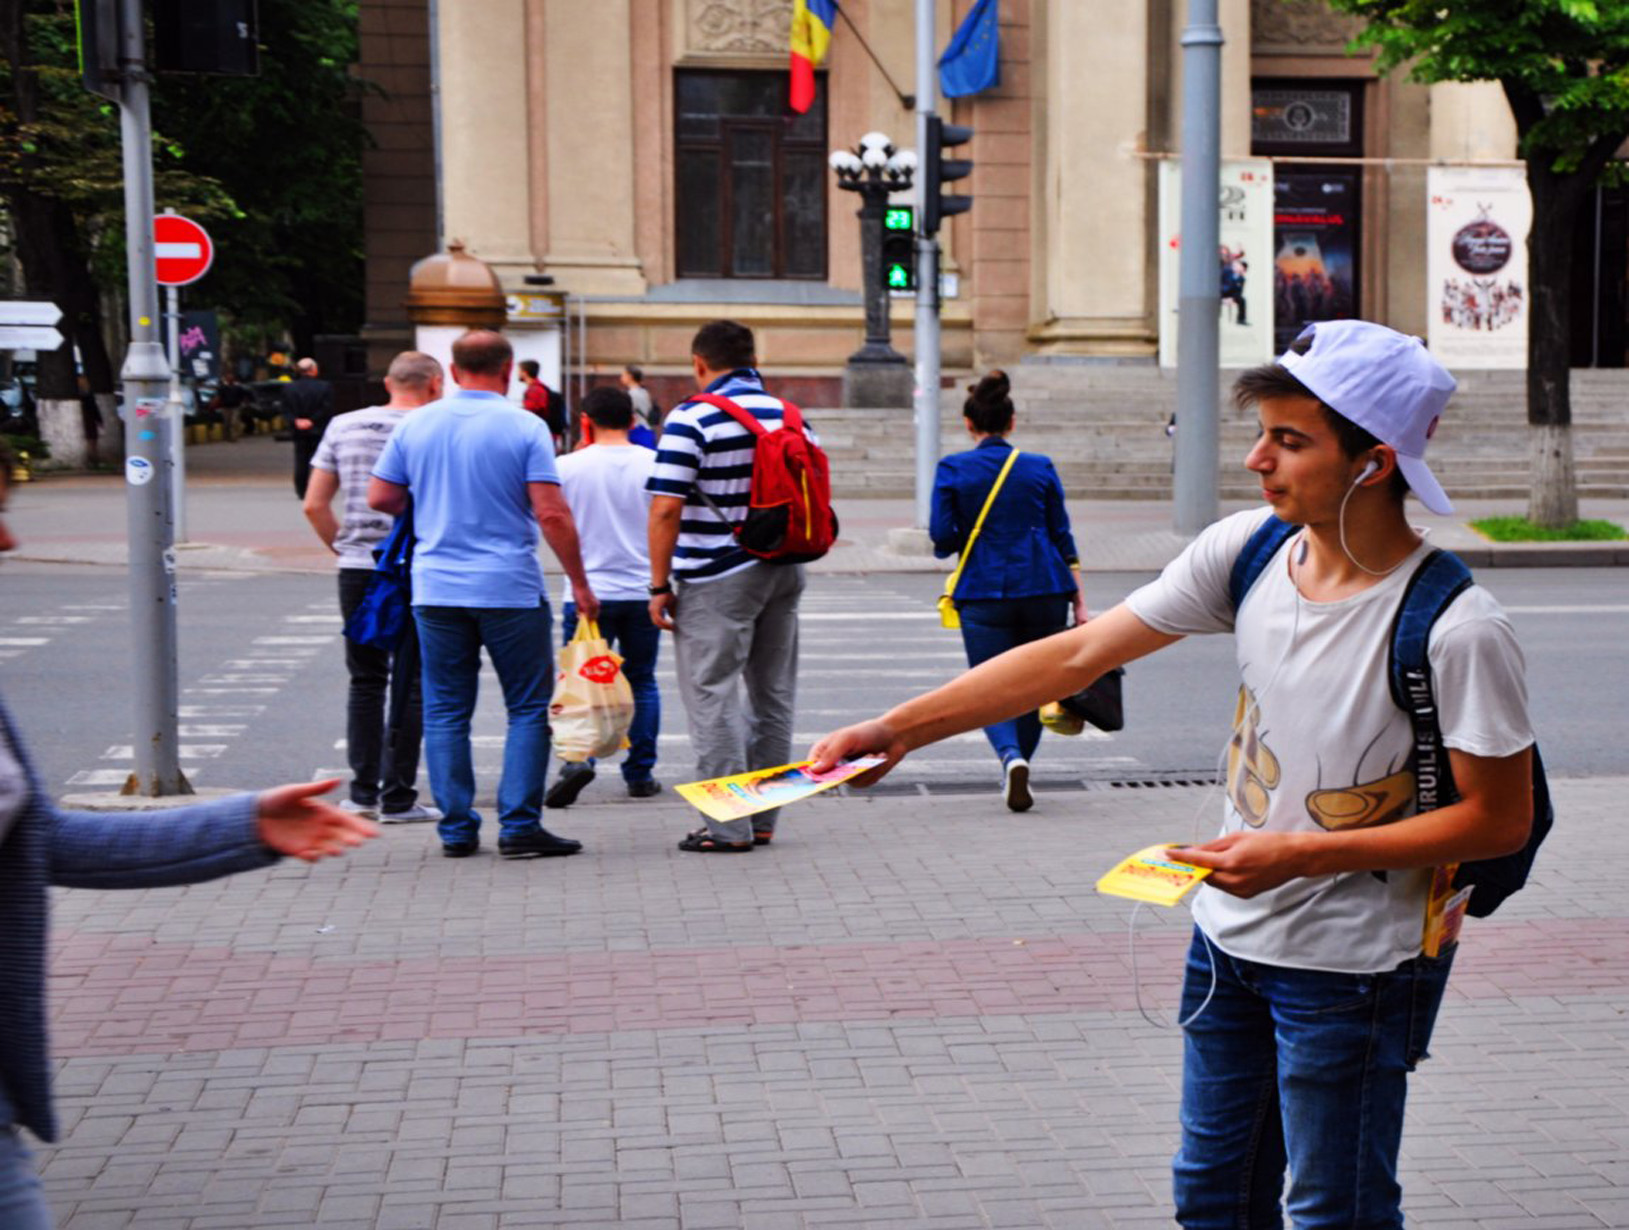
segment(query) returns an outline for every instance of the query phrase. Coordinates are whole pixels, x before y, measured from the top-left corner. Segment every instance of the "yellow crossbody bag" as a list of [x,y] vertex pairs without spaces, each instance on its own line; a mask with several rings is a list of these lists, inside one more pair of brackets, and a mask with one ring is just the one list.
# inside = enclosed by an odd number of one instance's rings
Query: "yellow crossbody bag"
[[1013,447],[987,497],[971,532],[960,554],[956,568],[947,579],[944,590],[937,601],[942,626],[946,628],[959,628],[961,624],[959,613],[954,603],[954,594],[967,561],[986,518],[1002,486],[1020,451]]

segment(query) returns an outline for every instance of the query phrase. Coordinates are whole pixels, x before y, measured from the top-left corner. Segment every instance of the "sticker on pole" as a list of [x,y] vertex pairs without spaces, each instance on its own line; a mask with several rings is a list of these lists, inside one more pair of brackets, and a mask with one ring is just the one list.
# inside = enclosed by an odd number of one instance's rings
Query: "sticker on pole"
[[154,216],[155,280],[162,286],[185,286],[203,277],[211,267],[214,253],[212,239],[201,225],[181,215],[168,213]]
[[125,474],[128,483],[133,486],[143,486],[150,482],[154,476],[154,468],[152,463],[143,457],[128,457],[125,464]]

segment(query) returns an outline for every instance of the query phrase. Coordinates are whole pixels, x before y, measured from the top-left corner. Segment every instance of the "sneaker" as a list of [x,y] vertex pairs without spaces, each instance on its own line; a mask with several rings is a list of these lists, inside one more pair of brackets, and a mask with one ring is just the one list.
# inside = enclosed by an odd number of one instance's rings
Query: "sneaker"
[[544,807],[556,809],[568,807],[574,803],[581,792],[596,776],[593,766],[579,762],[562,763],[555,784],[547,791],[544,801]]
[[628,795],[633,798],[648,798],[659,794],[663,788],[661,783],[653,778],[639,781],[628,783],[627,788]]
[[570,856],[582,850],[582,842],[557,836],[540,827],[536,832],[512,837],[500,837],[498,845],[500,856],[506,859],[521,859]]
[[381,811],[377,818],[381,824],[401,824],[443,820],[443,813],[436,807],[425,805],[414,805],[399,811]]
[[1004,797],[1007,808],[1014,812],[1023,812],[1032,808],[1034,800],[1029,787],[1030,770],[1026,759],[1016,756],[1004,764]]
[[443,856],[449,858],[465,858],[474,855],[480,847],[477,838],[465,841],[444,842],[442,848]]
[[359,803],[350,799],[346,799],[337,804],[338,809],[371,820],[379,819],[378,805]]

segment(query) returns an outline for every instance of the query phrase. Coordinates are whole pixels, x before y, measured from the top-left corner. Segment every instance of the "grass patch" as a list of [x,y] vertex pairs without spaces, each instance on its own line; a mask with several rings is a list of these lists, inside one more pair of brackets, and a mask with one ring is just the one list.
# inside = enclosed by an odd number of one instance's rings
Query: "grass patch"
[[1556,529],[1537,526],[1522,516],[1498,516],[1471,521],[1471,527],[1495,542],[1574,541],[1610,541],[1626,539],[1629,535],[1621,525],[1605,520],[1579,520],[1568,526]]

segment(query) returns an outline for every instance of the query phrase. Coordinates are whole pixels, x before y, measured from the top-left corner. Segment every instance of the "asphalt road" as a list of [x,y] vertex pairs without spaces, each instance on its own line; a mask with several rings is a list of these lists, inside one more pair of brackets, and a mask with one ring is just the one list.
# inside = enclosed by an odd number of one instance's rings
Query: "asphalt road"
[[[255,788],[328,771],[344,772],[344,677],[334,585],[328,577],[292,574],[184,574],[179,590],[183,764],[197,786]],[[58,792],[113,789],[130,767],[130,679],[141,662],[131,643],[126,578],[120,569],[7,563],[0,570],[7,604],[0,620],[0,681],[49,786]],[[1532,709],[1552,775],[1629,774],[1622,733],[1629,728],[1629,652],[1622,634],[1629,608],[1629,571],[1570,569],[1488,570],[1482,578],[1508,608],[1527,652]],[[932,609],[939,578],[922,574],[817,577],[806,596],[798,732],[800,743],[935,685],[963,666],[959,635],[939,628]],[[1127,679],[1128,730],[1119,735],[1045,740],[1036,762],[1040,790],[1140,786],[1213,774],[1231,714],[1234,680],[1230,639],[1202,637],[1134,665]],[[892,789],[955,793],[996,788],[994,756],[975,733],[914,755],[890,779]],[[482,795],[490,798],[501,750],[502,714],[494,679],[488,681],[475,727]],[[670,783],[691,778],[684,722],[664,657],[663,777]],[[1102,610],[1145,578],[1127,574],[1093,574],[1092,607]],[[584,802],[615,793],[614,784],[594,783]]]

